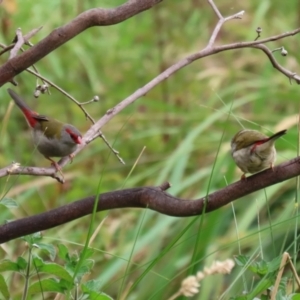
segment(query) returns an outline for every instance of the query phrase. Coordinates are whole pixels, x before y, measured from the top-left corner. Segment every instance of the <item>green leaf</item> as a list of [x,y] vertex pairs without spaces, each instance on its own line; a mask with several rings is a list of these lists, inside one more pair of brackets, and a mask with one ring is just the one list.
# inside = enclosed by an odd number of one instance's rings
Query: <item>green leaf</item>
[[108,295],[104,293],[91,291],[92,292],[86,293],[84,294],[87,295],[88,295],[88,299],[91,300],[113,300],[113,298]]
[[8,288],[8,287],[4,278],[0,273],[0,291],[5,299],[8,300],[10,298],[10,294]]
[[286,293],[286,288],[288,284],[288,278],[286,277],[282,277],[280,281],[279,287],[279,291],[283,292],[281,293],[285,295]]
[[248,296],[247,299],[251,300],[256,296],[267,290],[273,284],[273,280],[272,280],[268,278],[264,278],[262,279],[261,279],[251,292],[246,296]]
[[59,278],[61,278],[71,283],[73,283],[73,281],[72,277],[67,271],[65,268],[55,263],[45,263],[44,265],[40,267],[39,271],[45,273],[53,275]]
[[42,238],[41,232],[36,232],[36,233],[22,237],[22,239],[26,241],[30,246],[32,246],[40,241]]
[[65,289],[61,286],[59,282],[58,282],[53,279],[44,279],[46,280],[42,280],[35,282],[29,287],[28,292],[30,294],[32,294],[44,292],[49,292],[64,293]]
[[234,259],[237,265],[241,267],[245,267],[247,266],[248,268],[250,258],[248,256],[242,255],[236,255],[235,257],[234,255]]
[[300,294],[298,293],[296,294],[294,294],[290,295],[289,299],[292,300],[300,300]]
[[58,281],[60,282],[59,283],[61,287],[65,290],[69,290],[68,291],[72,290],[74,286],[74,282],[67,281],[67,280],[62,279]]
[[40,268],[45,264],[44,260],[40,257],[38,255],[34,254],[32,260],[33,264],[38,270],[38,272]]
[[80,253],[80,257],[81,259],[82,255],[84,255],[84,259],[87,259],[93,255],[95,251],[93,249],[89,248],[86,248],[88,249],[84,249],[86,250]]
[[247,268],[254,273],[260,276],[264,276],[267,274],[272,273],[278,270],[279,266],[280,265],[281,257],[277,257],[270,262],[266,262],[265,260],[261,260],[256,262],[251,259],[250,257],[242,255],[238,255],[234,257],[236,264],[242,267]]
[[102,281],[100,280],[91,280],[81,285],[81,287],[83,292],[88,292],[92,291],[99,292],[102,285]]
[[282,290],[278,290],[276,294],[276,295],[275,299],[278,300],[287,300],[288,299],[284,292]]
[[88,260],[84,261],[82,266],[79,269],[76,275],[76,278],[78,282],[80,282],[83,276],[89,273],[90,273],[90,271],[94,264],[94,260]]
[[18,264],[7,259],[0,261],[0,272],[7,271],[17,271],[17,272],[19,271]]
[[6,207],[9,208],[17,208],[19,206],[17,202],[14,200],[10,198],[4,198],[0,201],[0,205],[1,204]]
[[58,257],[65,261],[69,261],[69,255],[68,248],[64,245],[63,244],[59,244],[58,247]]
[[282,256],[277,256],[279,257],[274,258],[272,261],[268,262],[268,266],[269,272],[274,272],[279,270],[277,269],[279,269],[282,258]]
[[17,260],[18,269],[21,270],[26,270],[28,264],[26,260],[22,257],[18,257]]
[[258,275],[263,276],[269,273],[268,265],[266,261],[262,260],[258,262],[252,262],[249,267],[249,271],[250,270],[254,273]]
[[51,260],[53,261],[55,259],[56,255],[56,251],[55,247],[51,244],[41,243],[35,243],[34,246],[45,251],[49,254]]

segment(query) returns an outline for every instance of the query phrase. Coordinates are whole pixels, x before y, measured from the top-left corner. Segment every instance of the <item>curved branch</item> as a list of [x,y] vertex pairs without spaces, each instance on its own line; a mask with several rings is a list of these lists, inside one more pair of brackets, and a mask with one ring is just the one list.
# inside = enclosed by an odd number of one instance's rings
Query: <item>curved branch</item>
[[273,67],[282,73],[290,79],[294,79],[298,85],[299,83],[300,85],[300,76],[295,73],[290,71],[287,69],[283,67],[278,63],[273,55],[273,54],[269,49],[268,47],[262,44],[259,44],[252,47],[255,48],[262,50],[268,57]]
[[[181,217],[186,217],[198,215],[211,212],[235,200],[251,193],[291,178],[300,174],[300,158],[297,157],[275,167],[249,177],[245,180],[236,182],[203,198],[191,201],[174,197],[164,191],[171,185],[165,184],[159,187],[147,187],[135,188],[105,193],[100,195],[97,210],[98,211],[129,207],[140,208],[148,208],[167,215]],[[13,239],[39,231],[52,228],[92,213],[97,196],[90,196],[55,209],[33,216],[14,221],[0,226],[0,244]]]
[[84,12],[79,15],[74,19],[65,25],[56,29],[49,35],[37,44],[21,54],[9,60],[0,67],[0,86],[11,80],[15,76],[23,71],[56,49],[60,46],[90,27],[97,26],[104,26],[117,24],[145,10],[149,9],[153,6],[163,1],[164,0],[128,0],[126,3],[115,8],[111,9],[94,8]]

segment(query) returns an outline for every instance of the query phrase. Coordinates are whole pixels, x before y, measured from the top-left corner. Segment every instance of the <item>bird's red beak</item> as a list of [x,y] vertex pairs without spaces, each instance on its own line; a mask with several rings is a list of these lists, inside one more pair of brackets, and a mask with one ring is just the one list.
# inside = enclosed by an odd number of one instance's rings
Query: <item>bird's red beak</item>
[[76,140],[76,143],[79,144],[83,144],[83,142],[82,137],[78,136]]

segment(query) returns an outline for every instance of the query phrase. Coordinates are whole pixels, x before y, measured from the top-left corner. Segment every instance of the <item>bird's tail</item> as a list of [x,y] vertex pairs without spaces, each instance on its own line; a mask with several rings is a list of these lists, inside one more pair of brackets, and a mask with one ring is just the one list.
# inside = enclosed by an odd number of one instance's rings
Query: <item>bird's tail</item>
[[268,140],[272,140],[274,141],[279,138],[287,132],[286,128],[285,130],[280,131],[276,133],[270,137],[269,136]]
[[31,127],[34,127],[36,120],[33,118],[39,114],[33,111],[32,111],[24,101],[17,93],[10,89],[7,89],[7,90],[11,97],[14,101],[17,106],[21,109],[26,118],[28,122]]

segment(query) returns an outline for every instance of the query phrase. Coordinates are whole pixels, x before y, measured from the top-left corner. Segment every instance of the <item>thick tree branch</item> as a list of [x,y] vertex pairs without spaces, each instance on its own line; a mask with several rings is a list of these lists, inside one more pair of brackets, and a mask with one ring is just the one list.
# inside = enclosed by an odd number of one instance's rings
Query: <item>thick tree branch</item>
[[[236,182],[203,198],[196,200],[185,200],[171,196],[164,191],[170,186],[165,184],[160,187],[145,187],[122,190],[101,194],[98,203],[97,211],[101,211],[127,207],[146,208],[171,216],[184,217],[194,216],[213,211],[237,199],[254,192],[296,176],[300,174],[300,159],[298,157],[287,162],[281,164],[275,167],[249,177],[245,180]],[[4,225],[0,226],[0,244],[13,239],[39,231],[55,227],[92,213],[97,196],[91,196],[80,200],[76,201],[61,207],[33,216],[10,222]],[[207,200],[207,206],[204,205]]]
[[91,9],[79,15],[67,24],[54,30],[53,32],[37,44],[21,54],[9,60],[0,67],[0,86],[11,80],[15,76],[23,71],[56,49],[60,46],[90,27],[97,26],[104,26],[116,24],[121,22],[145,10],[149,9],[153,6],[163,1],[164,0],[129,0],[124,4],[112,9],[107,9],[97,8]]

